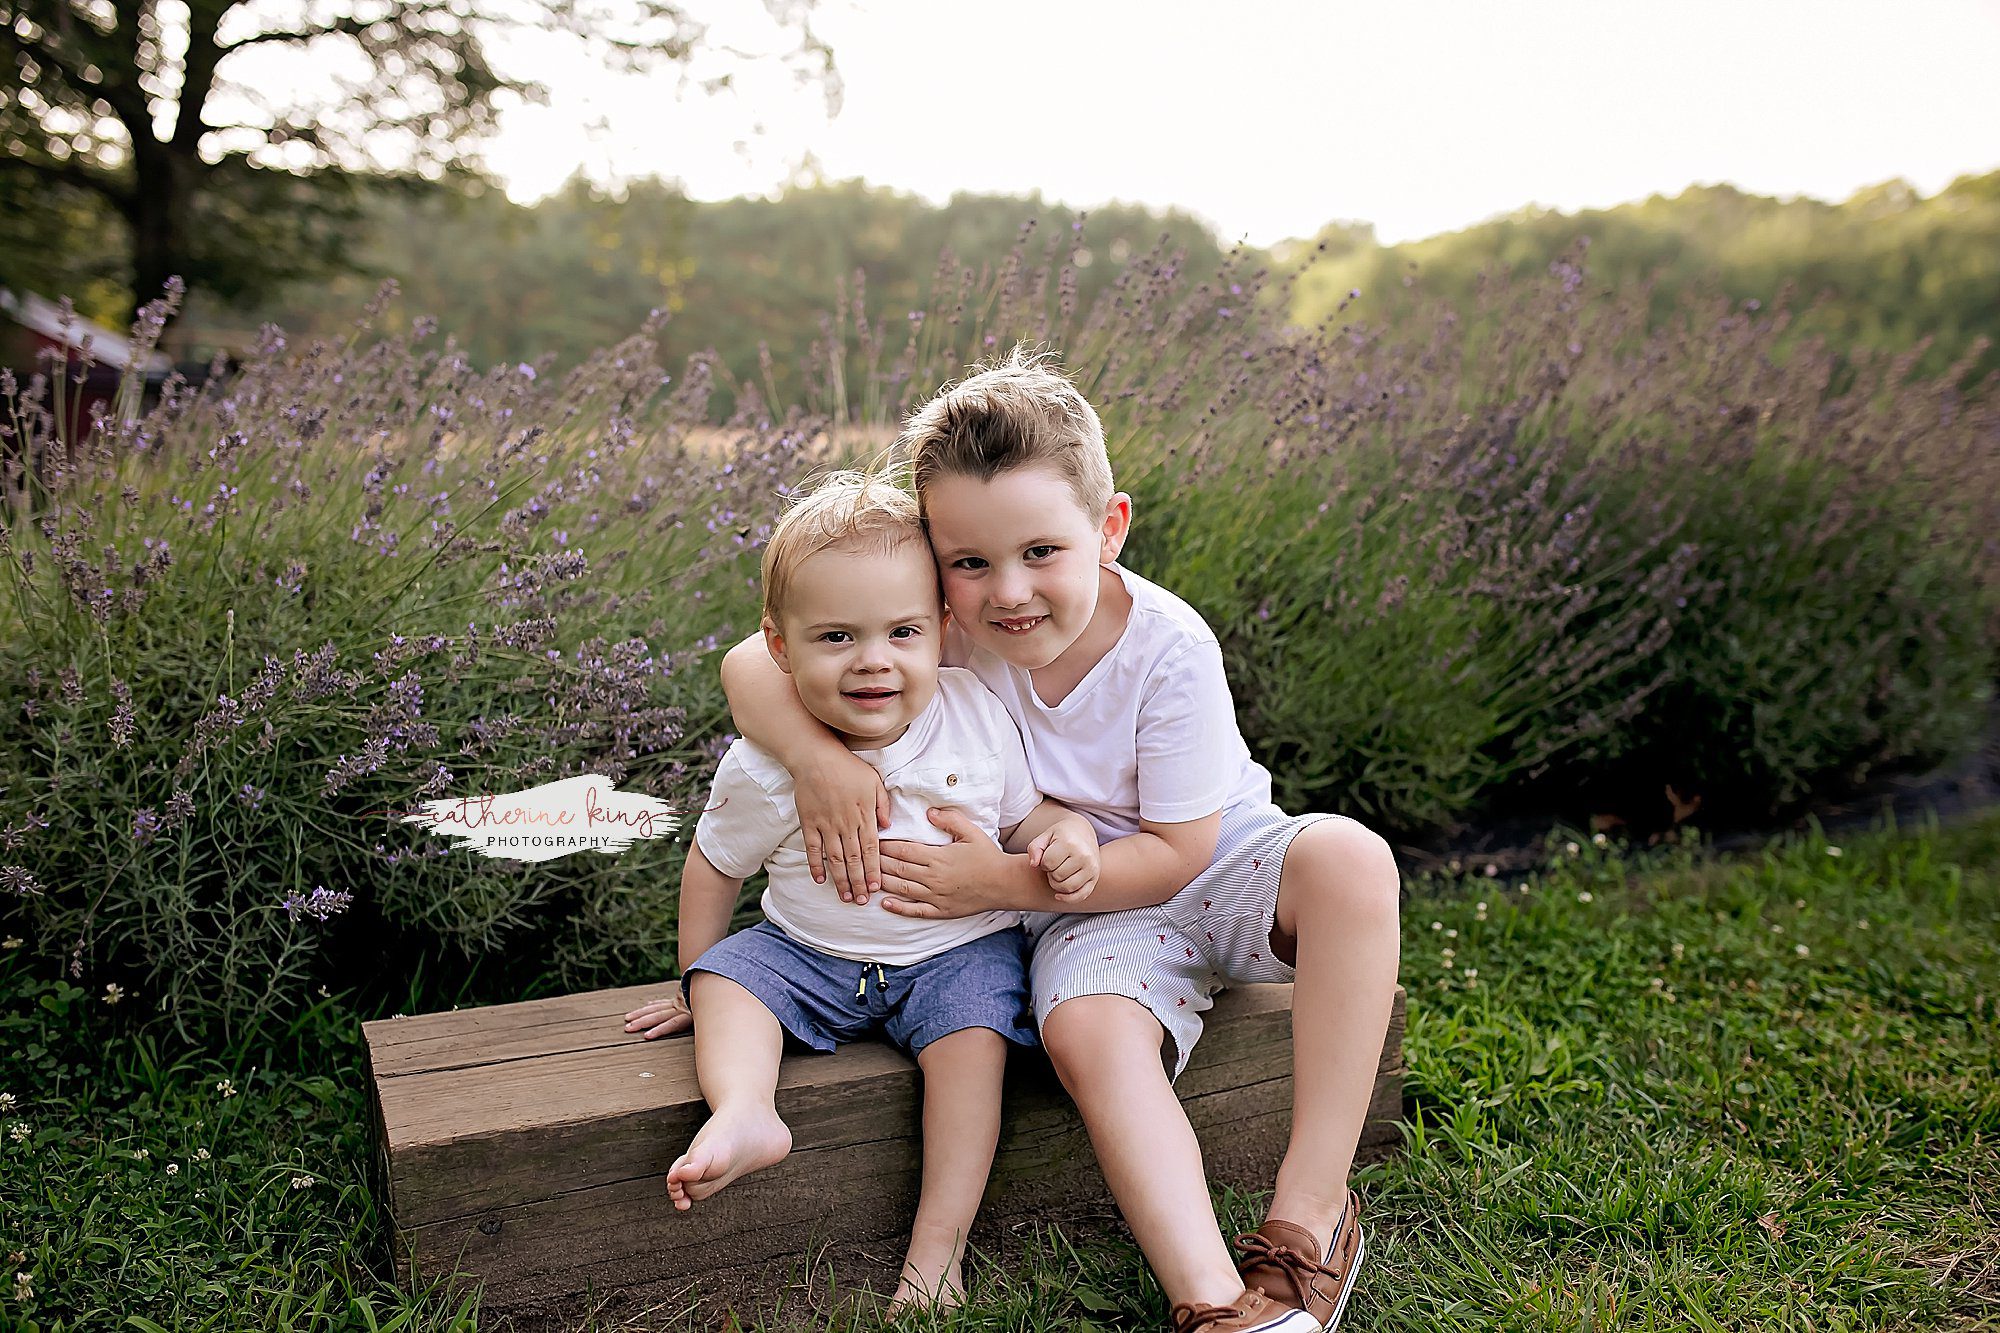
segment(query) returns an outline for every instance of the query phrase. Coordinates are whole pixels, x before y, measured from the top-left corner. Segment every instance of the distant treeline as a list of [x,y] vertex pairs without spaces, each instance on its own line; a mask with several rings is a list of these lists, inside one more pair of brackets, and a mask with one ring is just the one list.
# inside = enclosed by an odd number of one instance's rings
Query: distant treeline
[[[1588,237],[1583,261],[1595,289],[1654,281],[1654,310],[1671,310],[1688,289],[1719,289],[1734,299],[1769,306],[1781,295],[1792,310],[1813,305],[1801,328],[1826,335],[1832,345],[1900,352],[1931,339],[1918,368],[1925,373],[1943,372],[1979,338],[2000,345],[2000,176],[1999,172],[1961,178],[1927,199],[1899,180],[1869,188],[1836,205],[1811,199],[1781,200],[1745,193],[1727,185],[1689,188],[1680,195],[1574,214],[1528,209],[1465,230],[1396,246],[1380,246],[1366,224],[1336,224],[1321,232],[1319,259],[1300,283],[1292,309],[1296,320],[1314,322],[1347,307],[1340,317],[1393,322],[1421,292],[1474,307],[1480,272],[1502,267],[1518,275],[1547,269]],[[2000,351],[1989,345],[1975,373],[2000,370]],[[1303,256],[1312,246],[1293,243],[1279,253]]]
[[[793,399],[824,319],[843,303],[851,320],[858,272],[876,336],[893,341],[907,332],[892,326],[928,301],[945,251],[976,273],[1001,263],[1027,223],[1036,227],[1032,253],[1074,263],[1075,298],[1085,309],[1125,263],[1168,236],[1194,274],[1218,268],[1224,247],[1206,225],[1189,215],[1118,204],[1081,213],[1036,197],[959,195],[943,206],[855,181],[793,187],[775,198],[693,202],[670,183],[641,180],[611,194],[579,182],[531,207],[498,193],[394,185],[365,196],[348,250],[359,268],[234,310],[197,299],[182,335],[192,343],[248,344],[258,323],[275,321],[294,334],[335,334],[347,327],[386,277],[400,284],[388,317],[434,316],[478,364],[551,361],[558,369],[638,328],[655,308],[671,312],[662,343],[670,364],[712,347],[730,374]],[[1384,247],[1365,223],[1332,223],[1314,240],[1285,243],[1256,258],[1283,269],[1313,259],[1290,296],[1293,319],[1308,324],[1329,316],[1393,324],[1424,293],[1475,309],[1481,271],[1536,272],[1575,254],[1579,238],[1594,289],[1653,282],[1655,309],[1668,311],[1691,289],[1812,311],[1801,325],[1841,346],[1901,351],[1931,339],[1919,369],[1940,372],[1982,337],[2000,344],[2000,172],[1962,179],[1928,199],[1899,181],[1870,188],[1841,203],[1772,199],[1717,185],[1580,215],[1529,209],[1455,233]],[[104,240],[81,214],[54,215],[54,200],[0,199],[12,235],[40,217],[39,244],[15,252],[0,275],[26,285],[71,284],[87,312],[115,306],[115,283],[87,263]],[[2000,370],[2000,351],[1987,349],[1978,370]]]
[[498,194],[393,193],[370,204],[368,236],[354,249],[367,270],[289,293],[246,321],[272,320],[291,330],[331,334],[352,321],[386,276],[400,285],[387,313],[392,320],[431,314],[479,363],[534,362],[550,356],[560,368],[637,330],[655,308],[671,312],[660,342],[669,366],[712,348],[731,374],[793,402],[823,320],[844,302],[850,324],[859,298],[877,335],[893,348],[907,338],[909,313],[926,305],[946,251],[976,275],[1002,262],[1031,222],[1030,253],[1074,266],[1077,302],[1087,306],[1129,260],[1162,242],[1187,250],[1189,271],[1216,271],[1224,253],[1208,227],[1188,215],[1117,205],[1081,212],[1034,198],[959,195],[940,208],[913,196],[852,182],[791,189],[778,198],[693,203],[671,185],[646,180],[614,196],[577,184],[529,208]]

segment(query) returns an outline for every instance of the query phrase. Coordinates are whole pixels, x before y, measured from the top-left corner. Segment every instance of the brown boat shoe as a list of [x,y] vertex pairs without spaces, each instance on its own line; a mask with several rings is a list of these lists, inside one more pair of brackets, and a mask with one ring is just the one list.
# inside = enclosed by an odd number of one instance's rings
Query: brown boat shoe
[[1233,1304],[1224,1305],[1176,1304],[1171,1311],[1172,1333],[1316,1333],[1319,1326],[1301,1309],[1285,1305],[1258,1292],[1246,1290]]
[[1358,1203],[1350,1191],[1349,1201],[1338,1225],[1329,1254],[1317,1260],[1318,1242],[1307,1228],[1282,1220],[1271,1219],[1256,1231],[1236,1237],[1236,1244],[1243,1257],[1238,1266],[1247,1290],[1308,1313],[1320,1329],[1333,1333],[1341,1320],[1366,1251],[1358,1217]]

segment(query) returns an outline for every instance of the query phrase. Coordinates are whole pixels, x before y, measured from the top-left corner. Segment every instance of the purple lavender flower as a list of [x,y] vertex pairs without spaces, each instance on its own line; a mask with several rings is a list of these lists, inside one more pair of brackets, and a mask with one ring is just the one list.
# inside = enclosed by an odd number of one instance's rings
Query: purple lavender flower
[[149,844],[163,828],[163,822],[152,807],[143,807],[134,812],[130,835],[133,842],[141,847]]
[[352,904],[352,892],[330,890],[322,886],[317,886],[309,893],[292,893],[279,904],[288,914],[291,921],[296,922],[303,916],[323,923],[346,910]]
[[26,868],[18,865],[0,866],[0,891],[17,897],[39,896],[46,890]]

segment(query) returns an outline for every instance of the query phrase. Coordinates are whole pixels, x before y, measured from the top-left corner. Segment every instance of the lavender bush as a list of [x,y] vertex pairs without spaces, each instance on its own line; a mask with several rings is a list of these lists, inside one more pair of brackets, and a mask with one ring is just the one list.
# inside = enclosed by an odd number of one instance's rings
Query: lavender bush
[[173,390],[146,416],[105,415],[83,449],[65,449],[39,391],[11,395],[3,567],[9,595],[0,744],[0,862],[12,867],[0,919],[77,975],[119,975],[191,1023],[234,1022],[278,1006],[314,979],[354,983],[381,951],[453,988],[471,963],[519,951],[552,986],[656,964],[670,946],[678,851],[649,843],[617,859],[582,855],[535,868],[452,853],[392,818],[426,797],[503,791],[592,770],[686,806],[697,797],[724,716],[710,652],[747,625],[756,548],[779,476],[808,452],[782,431],[745,432],[739,449],[719,449],[703,408],[713,378],[702,361],[670,380],[645,331],[556,382],[524,364],[479,373],[428,327],[380,337],[363,325],[345,346],[292,349],[272,330],[242,373],[199,395]]
[[734,384],[734,417],[711,422],[712,359],[663,373],[649,327],[560,380],[526,364],[477,371],[430,327],[380,333],[366,317],[344,345],[292,348],[273,330],[241,373],[140,414],[124,401],[67,448],[36,390],[10,394],[2,564],[9,584],[0,730],[0,924],[61,966],[152,990],[190,1024],[280,1011],[314,980],[348,982],[382,948],[392,977],[375,994],[448,1002],[483,968],[504,994],[654,976],[670,952],[678,848],[660,845],[527,867],[447,853],[383,815],[430,796],[500,791],[591,770],[692,808],[727,725],[709,654],[755,624],[754,563],[782,493],[816,465],[869,451],[935,385],[1020,339],[1056,346],[1104,416],[1120,482],[1138,500],[1131,564],[1192,600],[1222,634],[1245,730],[1291,805],[1353,810],[1403,832],[1457,821],[1534,782],[1742,781],[1774,801],[1878,763],[1950,750],[1971,735],[1989,690],[2000,631],[2000,424],[1991,401],[1909,378],[1907,363],[1854,361],[1785,341],[1782,318],[1728,307],[1692,308],[1667,328],[1646,322],[1647,293],[1602,294],[1568,261],[1539,281],[1491,284],[1475,312],[1430,305],[1394,328],[1285,325],[1288,283],[1240,255],[1204,274],[1164,247],[1133,262],[1100,301],[1079,309],[1069,235],[1028,231],[1003,266],[975,272],[944,256],[924,310],[875,310],[859,278],[822,322],[803,404],[777,404],[769,375]]

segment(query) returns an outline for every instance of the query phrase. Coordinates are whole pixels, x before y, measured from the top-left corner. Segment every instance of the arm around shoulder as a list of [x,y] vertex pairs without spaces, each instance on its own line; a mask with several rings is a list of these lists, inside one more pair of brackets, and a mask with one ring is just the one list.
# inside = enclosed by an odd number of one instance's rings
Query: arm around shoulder
[[790,677],[772,657],[761,633],[742,640],[725,655],[720,675],[738,733],[773,755],[792,775],[809,868],[815,882],[824,882],[830,872],[841,897],[866,899],[867,889],[880,887],[877,832],[889,823],[889,801],[878,770],[855,756],[804,706]]

